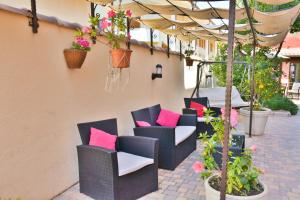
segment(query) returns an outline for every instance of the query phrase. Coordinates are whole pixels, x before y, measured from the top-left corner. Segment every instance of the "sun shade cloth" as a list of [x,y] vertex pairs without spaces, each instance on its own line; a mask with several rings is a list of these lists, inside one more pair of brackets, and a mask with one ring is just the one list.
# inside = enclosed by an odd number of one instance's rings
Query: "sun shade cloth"
[[[193,6],[189,1],[167,0],[132,0],[120,5],[114,5],[113,8],[118,10],[119,6],[123,10],[130,9],[139,22],[147,26],[161,31],[165,33],[176,37],[180,40],[189,41],[194,40],[199,38],[212,40],[225,41],[228,39],[228,24],[229,10],[226,8],[221,8],[213,7],[202,9]],[[279,44],[283,41],[291,26],[294,23],[300,12],[300,4],[299,4],[291,8],[274,12],[262,12],[255,9],[250,9],[251,15],[255,20],[254,27],[259,45],[264,46],[274,46]],[[235,42],[246,43],[252,42],[253,38],[250,32],[250,25],[247,23],[235,25]],[[278,5],[292,2],[292,0],[256,0],[259,2],[274,5]],[[236,8],[236,20],[245,19],[248,17],[244,8]],[[92,2],[102,4],[107,4],[112,2],[112,0],[88,0]],[[240,35],[239,31],[247,32]],[[219,23],[215,23],[214,21],[219,20]]]

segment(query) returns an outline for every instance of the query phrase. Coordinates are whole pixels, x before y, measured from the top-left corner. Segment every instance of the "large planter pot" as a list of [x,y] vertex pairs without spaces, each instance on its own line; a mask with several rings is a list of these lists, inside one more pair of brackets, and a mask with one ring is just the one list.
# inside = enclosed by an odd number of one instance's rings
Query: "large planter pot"
[[64,49],[64,55],[66,62],[67,66],[72,69],[77,68],[81,68],[82,64],[83,64],[87,54],[87,51],[76,49]]
[[185,57],[186,65],[187,66],[193,66],[193,59],[190,58],[192,57]]
[[115,68],[128,68],[130,65],[130,59],[132,51],[131,50],[119,48],[120,49],[113,49],[111,50],[112,62],[112,66]]
[[[271,110],[267,108],[263,108],[259,111],[253,111],[252,126],[252,131],[251,135],[263,135],[264,133],[266,124],[269,116],[271,112]],[[241,108],[240,110],[240,114],[242,118],[242,121],[244,125],[245,133],[248,134],[249,134],[250,115],[250,109],[248,108]]]
[[[245,147],[245,135],[232,135],[232,139],[231,140],[232,146],[229,147],[229,151],[233,152],[232,153],[232,158],[231,156],[230,161],[234,161],[234,158],[238,156],[241,156],[244,151]],[[213,153],[213,157],[215,161],[220,169],[222,168],[222,154],[223,149],[222,145],[217,145],[215,148],[216,152]],[[219,153],[220,151],[221,153]]]
[[[262,200],[265,196],[266,195],[268,190],[267,189],[266,185],[264,183],[260,182],[263,188],[264,189],[262,193],[256,195],[250,196],[242,196],[226,195],[226,200]],[[220,198],[220,192],[216,190],[209,185],[209,180],[215,176],[212,176],[205,180],[205,192],[206,200],[219,200]]]

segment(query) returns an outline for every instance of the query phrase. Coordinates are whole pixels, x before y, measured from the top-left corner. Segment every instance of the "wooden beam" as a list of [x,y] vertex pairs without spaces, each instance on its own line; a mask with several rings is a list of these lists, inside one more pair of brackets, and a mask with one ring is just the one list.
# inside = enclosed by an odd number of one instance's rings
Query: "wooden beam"
[[233,79],[232,78],[234,59],[234,42],[235,20],[235,13],[236,1],[234,0],[230,0],[229,5],[229,12],[228,41],[228,45],[227,54],[228,56],[227,60],[226,81],[226,86],[225,107],[225,120],[224,137],[222,155],[222,170],[221,175],[220,196],[220,200],[224,200],[226,199],[227,177],[227,162],[228,160],[229,142],[230,124],[231,106],[232,83]]

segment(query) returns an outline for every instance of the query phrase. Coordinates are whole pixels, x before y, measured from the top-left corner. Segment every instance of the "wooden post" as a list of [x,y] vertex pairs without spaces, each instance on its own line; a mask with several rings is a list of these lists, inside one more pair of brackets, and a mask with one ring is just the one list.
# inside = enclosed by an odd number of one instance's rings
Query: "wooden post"
[[227,165],[229,146],[230,121],[231,109],[231,104],[232,82],[232,73],[234,60],[233,62],[234,39],[235,23],[235,13],[236,1],[234,0],[230,0],[229,5],[229,21],[228,42],[228,47],[227,51],[228,57],[227,61],[226,82],[226,88],[225,109],[225,123],[223,147],[222,156],[222,170],[221,175],[220,196],[220,200],[224,200],[226,199],[227,177]]
[[153,54],[153,30],[154,29],[150,28],[150,52],[152,56]]
[[253,51],[252,64],[251,71],[250,88],[250,114],[249,131],[249,137],[252,137],[252,134],[253,112],[254,97],[255,79],[255,68],[256,62],[255,64],[256,56],[256,45],[254,40],[253,45]]

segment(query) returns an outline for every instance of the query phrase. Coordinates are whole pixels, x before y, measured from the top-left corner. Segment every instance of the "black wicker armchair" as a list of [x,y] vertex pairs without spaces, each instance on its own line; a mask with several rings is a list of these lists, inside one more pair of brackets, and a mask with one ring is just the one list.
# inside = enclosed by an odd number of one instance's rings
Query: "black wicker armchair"
[[[196,114],[197,116],[197,111],[193,109],[190,108],[190,105],[191,101],[201,104],[206,107],[213,111],[213,117],[218,117],[221,113],[221,109],[216,107],[210,107],[208,98],[206,97],[201,97],[197,98],[184,98],[185,106],[186,108],[183,109],[183,114]],[[201,133],[205,133],[206,131],[208,135],[211,136],[214,134],[214,131],[211,125],[212,124],[207,124],[204,117],[197,117],[197,121],[196,132],[199,137],[200,132]]]
[[79,170],[79,176],[80,192],[85,194],[95,199],[108,200],[133,200],[158,189],[158,140],[150,138],[131,136],[121,136],[117,138],[116,147],[116,151],[109,150],[99,147],[89,145],[90,135],[90,129],[91,127],[102,130],[111,134],[118,135],[116,119],[111,119],[107,120],[99,121],[78,124],[78,127],[83,145],[77,146]]
[[[159,168],[173,170],[191,153],[196,149],[196,123],[196,115],[181,115],[178,123],[176,128],[159,126],[156,122],[160,112],[161,108],[159,104],[154,106],[138,110],[132,112],[132,116],[136,126],[134,129],[134,134],[137,136],[141,136],[155,138],[159,139],[159,153],[158,164]],[[137,127],[136,121],[146,121],[152,125],[149,127]]]

